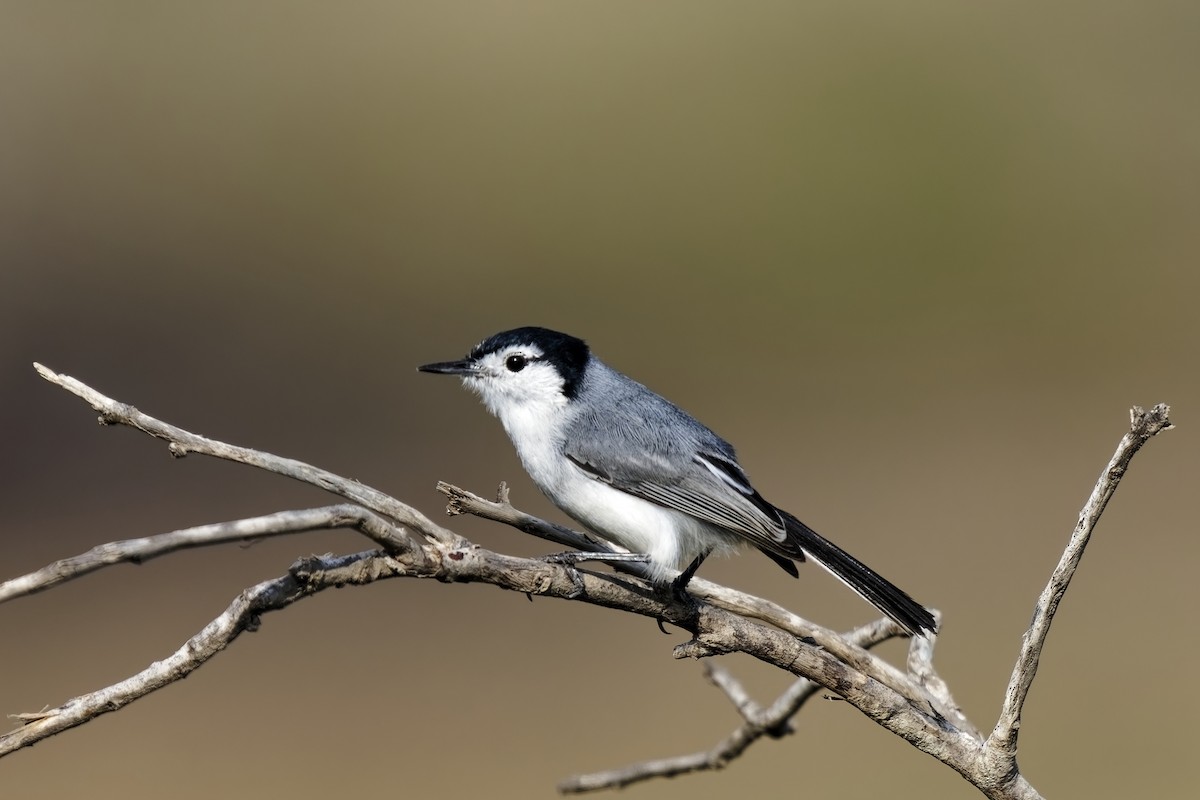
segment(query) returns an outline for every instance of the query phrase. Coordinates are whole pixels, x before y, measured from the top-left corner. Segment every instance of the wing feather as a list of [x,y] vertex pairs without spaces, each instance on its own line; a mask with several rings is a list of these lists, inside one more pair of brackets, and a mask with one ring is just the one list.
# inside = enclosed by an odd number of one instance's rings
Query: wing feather
[[693,469],[669,475],[674,481],[662,480],[664,472],[661,468],[651,477],[649,468],[629,469],[625,475],[617,475],[613,469],[602,469],[580,454],[567,451],[566,456],[587,474],[619,490],[664,507],[675,510],[743,537],[756,546],[788,557],[803,560],[803,552],[791,542],[779,512],[753,489],[736,463],[721,455],[706,453],[695,455],[695,463],[705,469]]

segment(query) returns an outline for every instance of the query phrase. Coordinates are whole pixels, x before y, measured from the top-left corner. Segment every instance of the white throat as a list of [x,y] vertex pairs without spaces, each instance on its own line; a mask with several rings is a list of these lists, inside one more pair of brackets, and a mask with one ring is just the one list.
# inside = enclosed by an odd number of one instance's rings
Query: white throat
[[569,412],[569,400],[561,393],[561,382],[553,379],[553,370],[546,369],[546,379],[538,379],[534,392],[527,385],[518,395],[496,381],[487,379],[466,381],[468,387],[478,392],[489,411],[499,419],[514,446],[525,469],[542,490],[552,492],[562,477],[559,473],[565,462],[562,455],[562,434]]

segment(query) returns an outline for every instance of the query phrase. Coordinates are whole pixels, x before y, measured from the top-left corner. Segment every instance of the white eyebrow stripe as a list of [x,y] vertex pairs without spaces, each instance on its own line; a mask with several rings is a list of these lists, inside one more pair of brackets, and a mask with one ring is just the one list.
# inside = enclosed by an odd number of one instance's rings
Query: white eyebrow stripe
[[[729,472],[719,467],[702,454],[698,453],[693,457],[695,461],[705,467],[722,482],[742,494],[752,496],[756,491],[746,482],[737,480]],[[736,464],[720,459],[734,469],[744,475]]]

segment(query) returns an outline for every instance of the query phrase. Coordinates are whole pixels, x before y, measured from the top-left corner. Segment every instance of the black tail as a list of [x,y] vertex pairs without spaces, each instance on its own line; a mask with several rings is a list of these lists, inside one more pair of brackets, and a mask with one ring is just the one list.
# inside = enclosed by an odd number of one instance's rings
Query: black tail
[[[913,635],[921,635],[924,630],[936,634],[937,624],[931,613],[907,594],[849,554],[821,536],[789,513],[780,509],[790,538],[804,553],[833,574],[884,614]],[[770,553],[766,554],[782,565],[783,560]],[[792,569],[787,571],[795,573],[793,564]]]

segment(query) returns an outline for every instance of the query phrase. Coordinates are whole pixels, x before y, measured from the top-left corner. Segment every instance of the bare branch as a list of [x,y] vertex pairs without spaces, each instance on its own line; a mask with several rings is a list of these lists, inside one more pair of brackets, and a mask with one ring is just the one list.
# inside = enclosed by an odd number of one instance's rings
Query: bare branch
[[381,517],[363,508],[348,503],[316,509],[280,512],[264,516],[196,527],[151,536],[105,543],[79,555],[57,561],[32,573],[0,583],[0,603],[48,589],[70,580],[117,563],[141,563],[155,557],[185,549],[328,528],[354,527],[389,551],[400,551],[410,546],[406,536]]
[[[41,376],[81,397],[101,413],[101,422],[127,425],[169,442],[174,456],[194,452],[243,463],[310,483],[359,504],[288,512],[110,543],[0,585],[0,602],[39,591],[111,564],[140,561],[180,549],[322,528],[354,526],[384,550],[299,560],[286,575],[248,588],[223,613],[170,656],[122,682],[39,713],[18,715],[24,726],[0,738],[0,756],[118,708],[185,676],[229,645],[243,631],[257,629],[261,615],[332,586],[367,583],[390,577],[434,578],[445,583],[480,582],[515,591],[584,602],[669,622],[693,634],[690,640],[675,647],[675,657],[702,658],[739,651],[801,678],[768,707],[760,707],[733,676],[718,665],[708,668],[709,679],[729,697],[743,718],[741,725],[709,751],[573,778],[559,787],[565,792],[579,792],[723,766],[763,736],[778,738],[791,733],[791,717],[823,686],[887,729],[951,767],[993,800],[1034,800],[1040,797],[1016,768],[1015,753],[1020,716],[1050,624],[1095,525],[1135,452],[1151,437],[1170,427],[1166,406],[1133,410],[1133,423],[1084,508],[1067,549],[1042,594],[1011,679],[1000,719],[986,742],[958,707],[933,665],[933,635],[911,640],[907,673],[867,652],[868,647],[902,633],[893,622],[882,620],[841,636],[766,600],[695,578],[688,589],[697,602],[642,579],[648,573],[640,563],[613,563],[620,574],[598,574],[575,568],[575,560],[520,559],[481,549],[384,493],[301,462],[201,437],[148,416],[77,381],[36,365]],[[474,513],[582,552],[609,555],[623,552],[601,541],[513,509],[503,483],[496,503],[447,484],[438,486],[450,499],[449,513]]]
[[[745,722],[709,750],[669,758],[649,760],[619,768],[594,773],[572,776],[559,784],[559,791],[566,794],[576,794],[605,789],[619,788],[650,779],[672,777],[692,772],[721,769],[764,736],[780,738],[793,732],[790,721],[803,705],[823,687],[805,677],[796,681],[767,708],[763,709],[754,702],[741,684],[722,666],[707,663],[706,676],[730,698]],[[847,633],[845,637],[859,646],[868,649],[903,633],[891,620],[881,620]]]
[[719,664],[709,661],[704,664],[705,675],[712,684],[723,691],[743,718],[749,720],[762,711],[751,697],[743,685],[733,676],[731,672]]
[[[171,655],[125,680],[100,690],[71,699],[59,707],[32,714],[16,715],[25,725],[0,737],[0,757],[120,708],[156,690],[184,678],[234,641],[242,632],[257,630],[261,614],[283,608],[300,599],[327,588],[349,584],[366,584],[378,579],[404,574],[404,569],[394,556],[378,552],[366,552],[343,556],[307,559],[297,563],[289,575],[263,582],[242,592],[225,611]],[[420,548],[413,548],[406,555],[420,554]]]
[[34,367],[43,378],[78,396],[100,413],[99,422],[104,425],[117,424],[129,426],[168,442],[171,454],[177,458],[196,453],[253,466],[304,482],[348,499],[395,521],[419,531],[426,537],[449,544],[457,541],[457,535],[433,522],[416,510],[378,490],[299,461],[248,448],[228,444],[197,435],[144,414],[133,406],[118,402],[73,378],[53,371],[35,362]]
[[889,687],[853,669],[825,649],[712,606],[677,599],[668,591],[662,591],[612,575],[598,575],[539,560],[514,558],[490,552],[466,543],[453,549],[436,542],[415,543],[393,554],[374,552],[333,559],[310,559],[294,565],[288,576],[254,586],[242,594],[228,610],[169,657],[126,680],[43,713],[24,716],[28,724],[0,739],[1,756],[126,704],[183,677],[230,644],[244,630],[257,628],[259,616],[330,586],[366,583],[384,577],[433,577],[445,582],[482,582],[525,593],[576,600],[663,620],[694,633],[692,654],[743,652],[794,674],[808,677],[840,694],[877,722],[926,748],[937,744],[935,721]]
[[1004,704],[998,721],[985,746],[985,750],[995,762],[994,768],[1000,771],[1015,770],[1015,759],[1022,708],[1035,675],[1043,646],[1058,606],[1082,557],[1095,526],[1134,456],[1149,439],[1172,426],[1168,418],[1169,406],[1159,403],[1148,411],[1136,406],[1131,409],[1131,429],[1123,437],[1110,461],[1102,473],[1080,513],[1079,520],[1060,560],[1038,600],[1030,626],[1023,637],[1021,649],[1007,689]]

